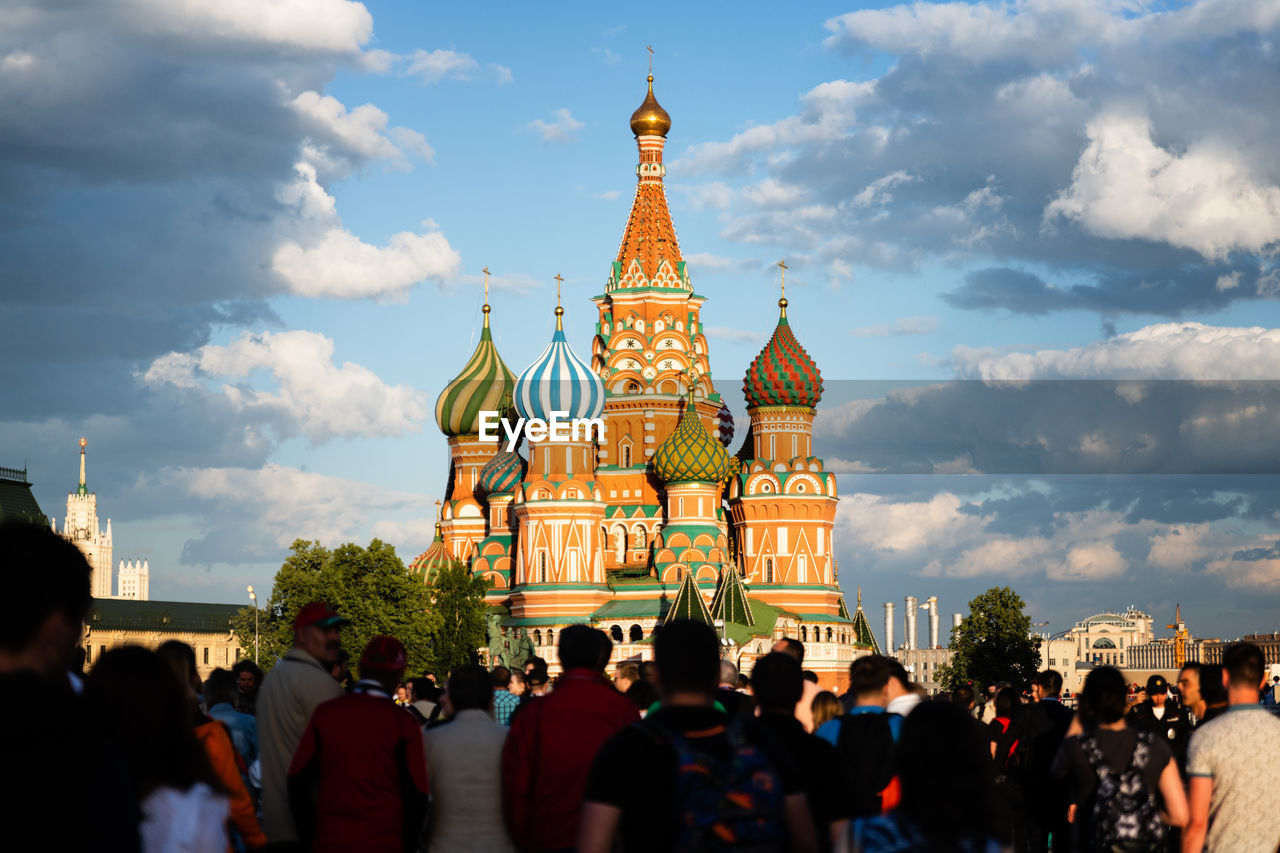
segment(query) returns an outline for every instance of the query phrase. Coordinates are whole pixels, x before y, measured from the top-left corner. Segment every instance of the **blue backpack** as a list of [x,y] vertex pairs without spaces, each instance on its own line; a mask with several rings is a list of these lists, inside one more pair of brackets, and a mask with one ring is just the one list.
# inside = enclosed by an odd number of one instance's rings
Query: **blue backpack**
[[739,853],[781,853],[787,849],[789,839],[784,810],[784,795],[779,777],[762,751],[744,740],[736,727],[721,726],[704,733],[707,739],[723,733],[728,737],[732,749],[727,757],[713,754],[682,734],[652,723],[640,723],[655,741],[673,750],[676,757],[673,791],[676,825],[674,850],[682,853],[728,851]]

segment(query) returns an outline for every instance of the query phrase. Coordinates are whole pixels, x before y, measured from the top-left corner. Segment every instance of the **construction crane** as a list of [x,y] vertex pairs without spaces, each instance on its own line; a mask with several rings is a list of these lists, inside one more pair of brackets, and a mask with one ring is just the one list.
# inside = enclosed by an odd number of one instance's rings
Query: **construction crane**
[[1177,668],[1181,669],[1186,663],[1186,647],[1189,634],[1181,616],[1180,603],[1176,605],[1174,623],[1166,626],[1167,629],[1175,630],[1174,642],[1175,660]]

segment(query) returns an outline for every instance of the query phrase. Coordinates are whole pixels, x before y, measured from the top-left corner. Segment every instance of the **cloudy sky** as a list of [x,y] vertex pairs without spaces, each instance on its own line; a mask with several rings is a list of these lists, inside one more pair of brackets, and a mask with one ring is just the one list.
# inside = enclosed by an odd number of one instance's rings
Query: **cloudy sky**
[[536,357],[551,333],[555,273],[566,277],[567,328],[580,353],[589,351],[593,295],[602,289],[629,207],[636,151],[626,121],[643,96],[648,44],[654,45],[657,94],[674,119],[667,150],[669,196],[683,251],[706,305],[715,381],[741,415],[740,376],[775,322],[776,260],[788,259],[792,324],[828,380],[817,445],[840,475],[840,578],[870,603],[936,594],[948,614],[990,585],[1011,583],[1053,632],[1099,610],[1138,605],[1164,621],[1179,601],[1197,634],[1225,636],[1280,627],[1280,416],[1280,161],[1274,141],[1280,133],[1280,6],[1266,0],[1142,4],[1084,0],[855,6],[813,2],[783,18],[770,6],[729,15],[654,2],[627,12],[592,4],[499,7],[485,12],[346,0],[119,0],[113,3],[0,0],[0,377],[0,465],[28,466],[42,508],[59,517],[76,475],[76,438],[89,437],[89,484],[113,522],[117,558],[148,557],[154,598],[239,601],[248,582],[265,588],[292,539],[390,540],[407,560],[425,546],[448,465],[431,413],[435,396],[467,357],[478,333],[481,267],[494,270],[494,337],[515,371]]

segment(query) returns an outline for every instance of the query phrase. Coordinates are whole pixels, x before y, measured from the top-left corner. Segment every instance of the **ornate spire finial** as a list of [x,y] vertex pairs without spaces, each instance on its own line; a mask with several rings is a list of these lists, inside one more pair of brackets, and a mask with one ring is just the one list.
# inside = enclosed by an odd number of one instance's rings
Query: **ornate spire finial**
[[649,54],[649,66],[648,70],[649,78],[649,82],[652,83],[652,67],[654,50],[650,44],[645,47]]
[[85,450],[87,443],[86,437],[82,436],[79,441],[80,449],[80,463],[79,478],[77,490],[77,494],[82,495],[87,494]]
[[862,597],[861,588],[859,585],[857,588],[857,608],[861,610],[862,602]]
[[563,330],[562,319],[564,311],[561,305],[561,286],[564,279],[559,273],[554,278],[557,282],[557,306],[555,310],[556,319],[556,327],[557,331]]
[[787,267],[785,260],[780,260],[777,264],[780,270],[780,281],[781,297],[778,302],[781,312],[781,317],[785,319],[788,302],[785,296],[785,271]]
[[491,309],[488,301],[489,289],[489,278],[490,272],[486,267],[482,271],[484,278],[484,303],[482,309],[484,326],[487,328],[489,324],[489,316]]

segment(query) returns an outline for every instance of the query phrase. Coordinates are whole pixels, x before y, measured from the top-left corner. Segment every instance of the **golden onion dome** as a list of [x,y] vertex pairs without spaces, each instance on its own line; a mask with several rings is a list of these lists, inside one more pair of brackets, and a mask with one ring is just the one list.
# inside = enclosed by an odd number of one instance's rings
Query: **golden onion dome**
[[653,77],[650,73],[648,77],[648,92],[646,98],[637,110],[631,115],[630,126],[634,135],[639,136],[657,135],[665,138],[671,126],[671,120],[669,115],[656,100],[653,91]]

